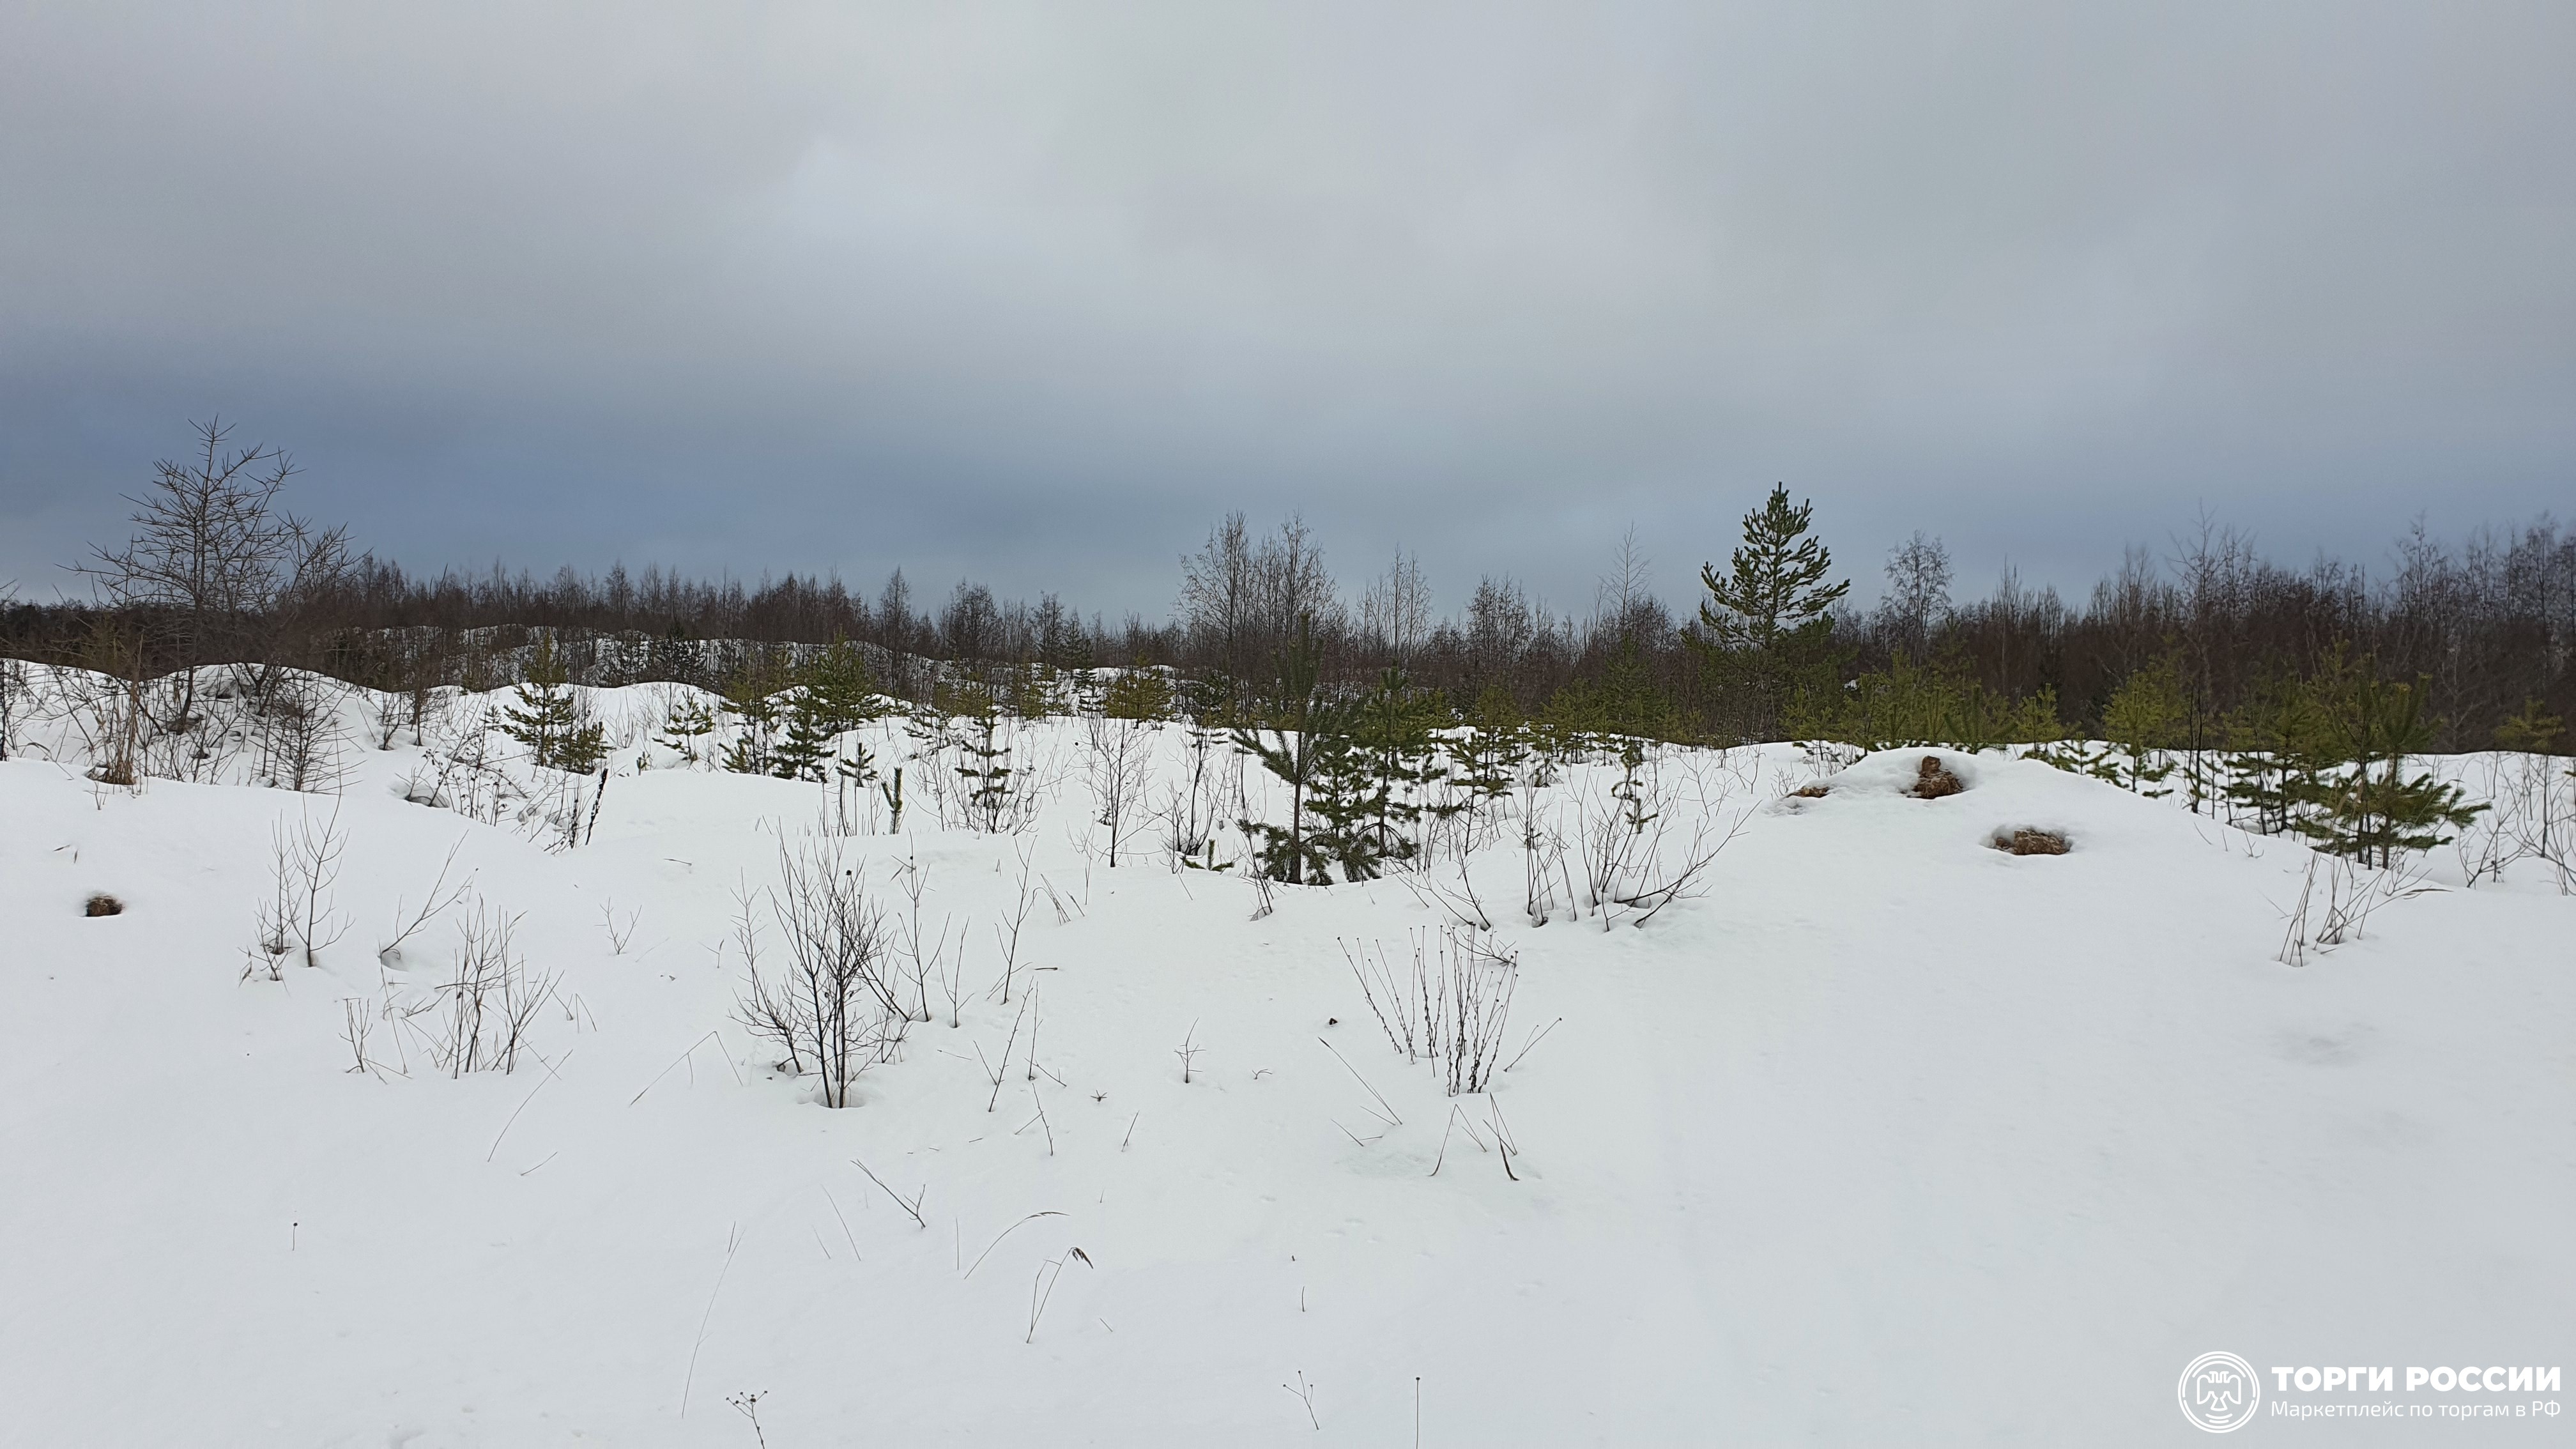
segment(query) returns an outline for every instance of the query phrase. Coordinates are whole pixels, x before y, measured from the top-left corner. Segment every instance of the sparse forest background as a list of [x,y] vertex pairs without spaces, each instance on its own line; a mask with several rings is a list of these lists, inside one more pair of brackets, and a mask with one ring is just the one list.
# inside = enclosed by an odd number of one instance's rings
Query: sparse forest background
[[[2132,735],[2153,746],[2216,747],[2279,684],[2356,664],[2417,690],[2434,751],[2494,748],[2498,730],[2576,709],[2576,537],[2551,518],[2446,542],[2418,523],[2377,569],[2326,557],[2294,569],[2261,556],[2244,536],[2204,517],[2158,547],[2135,547],[2080,601],[2005,576],[1983,597],[1966,596],[1941,540],[1920,532],[1893,545],[1845,538],[1776,495],[1778,542],[1811,547],[1807,627],[1760,639],[1729,630],[1747,617],[1726,596],[1765,510],[1747,516],[1747,537],[1702,540],[1695,557],[1654,562],[1705,570],[1698,609],[1678,616],[1653,589],[1637,539],[1606,540],[1596,595],[1575,610],[1551,610],[1509,577],[1482,577],[1456,614],[1435,614],[1431,581],[1410,555],[1338,572],[1313,530],[1294,517],[1264,532],[1236,512],[1177,564],[1171,614],[1106,621],[1048,593],[1029,603],[968,580],[934,591],[897,572],[873,590],[796,574],[753,582],[686,578],[660,569],[416,575],[284,510],[292,464],[270,448],[236,449],[213,427],[191,460],[163,463],[138,502],[135,539],[72,563],[89,599],[0,604],[0,654],[128,676],[215,662],[306,668],[383,690],[515,682],[538,635],[576,683],[612,685],[667,679],[724,691],[740,674],[792,665],[796,646],[866,645],[882,689],[926,702],[941,679],[995,680],[1005,672],[1162,665],[1186,682],[1185,704],[1234,717],[1256,711],[1300,646],[1325,689],[1374,687],[1397,669],[1406,689],[1465,722],[1523,719],[1688,743],[1794,737],[1991,741]],[[1873,573],[1886,585],[1875,607],[1857,607],[1839,587]]]

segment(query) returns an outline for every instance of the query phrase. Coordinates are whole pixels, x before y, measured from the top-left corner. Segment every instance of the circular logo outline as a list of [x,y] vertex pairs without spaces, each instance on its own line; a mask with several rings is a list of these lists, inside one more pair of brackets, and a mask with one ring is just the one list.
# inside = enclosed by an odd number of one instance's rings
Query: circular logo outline
[[[2177,1397],[2182,1413],[2194,1426],[2210,1433],[2227,1433],[2242,1427],[2255,1417],[2261,1398],[2260,1380],[2250,1363],[2233,1353],[2214,1351],[2200,1355],[2186,1366],[2178,1380]],[[2241,1374],[2247,1391],[2243,1403],[2227,1414],[2206,1414],[2194,1401],[2194,1380],[2212,1366],[2224,1366]]]

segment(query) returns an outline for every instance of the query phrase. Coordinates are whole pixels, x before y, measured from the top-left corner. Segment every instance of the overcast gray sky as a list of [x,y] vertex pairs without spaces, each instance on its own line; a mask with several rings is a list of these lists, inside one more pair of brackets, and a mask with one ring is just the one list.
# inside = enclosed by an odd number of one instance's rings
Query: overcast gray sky
[[962,574],[1108,612],[1168,610],[1180,554],[1226,509],[1306,515],[1347,583],[1411,546],[1452,608],[1481,572],[1513,573],[1560,607],[1582,607],[1630,521],[1676,604],[1774,479],[1818,500],[1819,525],[1869,593],[1888,546],[1915,527],[1945,536],[1972,592],[2002,563],[2075,587],[2209,507],[2292,561],[2324,547],[2370,561],[2419,509],[2450,534],[2576,497],[2576,5],[2441,3],[1419,5],[1033,4],[0,4],[0,579],[49,597],[83,541],[122,535],[120,501],[213,413],[297,454],[297,502],[409,567],[667,564],[694,571],[832,570],[870,586],[895,563],[933,592]]

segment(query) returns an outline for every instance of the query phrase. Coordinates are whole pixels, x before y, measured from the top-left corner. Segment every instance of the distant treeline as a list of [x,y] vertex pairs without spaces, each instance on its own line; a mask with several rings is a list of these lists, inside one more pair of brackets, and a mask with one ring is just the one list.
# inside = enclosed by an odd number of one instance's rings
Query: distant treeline
[[[1775,737],[1794,728],[1822,734],[1891,673],[1988,700],[1999,716],[2096,736],[2121,685],[2151,667],[2176,682],[2192,744],[2285,677],[2304,678],[2333,658],[2368,660],[2380,678],[2419,682],[2440,750],[2478,750],[2532,700],[2561,718],[2576,712],[2576,538],[2550,519],[2449,545],[2418,529],[2399,539],[2384,571],[2324,558],[2298,569],[2261,558],[2240,534],[2203,522],[2161,551],[2135,549],[2078,604],[2007,574],[1988,597],[1957,602],[1942,543],[1919,532],[1887,555],[1885,600],[1865,611],[1843,596],[1849,573],[1781,490],[1747,516],[1742,540],[1707,539],[1698,607],[1678,618],[1651,589],[1633,537],[1609,556],[1596,595],[1580,613],[1548,610],[1509,578],[1484,577],[1455,616],[1436,617],[1419,563],[1403,555],[1356,587],[1336,578],[1310,528],[1295,519],[1265,535],[1231,514],[1184,560],[1168,618],[1087,616],[1049,593],[1028,604],[967,580],[927,597],[899,570],[872,593],[828,577],[703,581],[659,570],[417,576],[280,514],[264,536],[240,519],[265,520],[286,467],[258,476],[261,454],[225,455],[212,433],[201,463],[167,464],[127,546],[100,548],[83,567],[99,587],[97,602],[0,607],[0,649],[18,657],[126,671],[260,656],[387,688],[416,688],[423,667],[454,675],[543,629],[559,640],[623,639],[624,648],[564,651],[582,683],[668,678],[722,688],[724,649],[650,647],[653,640],[870,644],[890,688],[927,699],[933,677],[1018,667],[1170,666],[1237,710],[1258,701],[1298,639],[1327,683],[1376,685],[1389,669],[1462,715],[1557,716],[1586,727],[1691,740]],[[238,534],[267,549],[209,586],[172,559]],[[581,679],[591,659],[615,662],[615,678]]]

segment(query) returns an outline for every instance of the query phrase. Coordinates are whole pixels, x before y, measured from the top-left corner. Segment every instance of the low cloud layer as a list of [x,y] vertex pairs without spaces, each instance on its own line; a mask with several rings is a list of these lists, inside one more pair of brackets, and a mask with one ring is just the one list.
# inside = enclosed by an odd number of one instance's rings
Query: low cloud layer
[[1974,589],[2008,556],[2029,575],[2076,584],[2209,507],[2291,558],[2323,546],[2367,559],[2419,509],[2452,531],[2562,504],[2576,458],[2576,9],[2534,5],[1768,6],[624,5],[586,7],[16,6],[0,20],[0,578],[47,597],[82,541],[114,535],[127,492],[213,412],[298,453],[300,502],[410,566],[662,563],[700,572],[828,569],[870,583],[898,562],[934,590],[960,574],[1109,611],[1165,611],[1179,554],[1225,509],[1307,516],[1348,578],[1412,546],[1450,604],[1490,570],[1578,608],[1632,520],[1673,600],[1775,478],[1816,499],[1827,535],[1862,577],[1912,528],[1945,535]]

